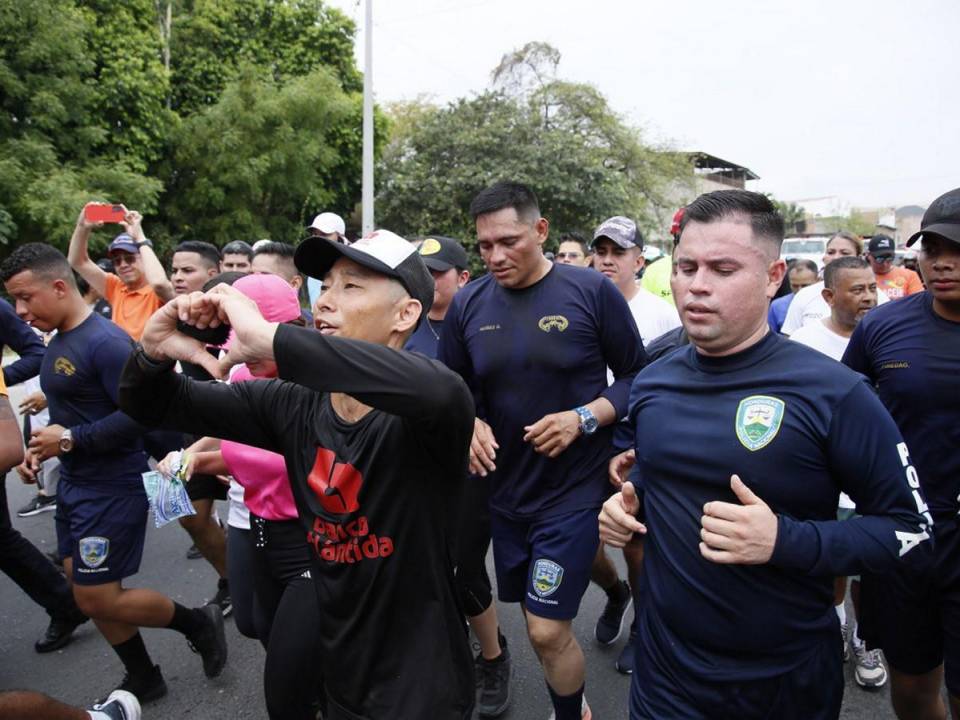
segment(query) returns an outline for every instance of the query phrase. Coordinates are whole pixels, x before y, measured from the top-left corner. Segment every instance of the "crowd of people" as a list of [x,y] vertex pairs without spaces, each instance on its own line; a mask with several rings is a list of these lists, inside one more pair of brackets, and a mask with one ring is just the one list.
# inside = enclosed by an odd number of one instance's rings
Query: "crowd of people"
[[[0,717],[132,719],[168,688],[138,629],[166,627],[184,636],[211,679],[228,663],[224,617],[266,649],[262,689],[270,718],[351,720],[498,717],[511,706],[514,670],[511,643],[529,642],[539,661],[555,720],[590,718],[586,663],[572,626],[591,581],[606,594],[603,612],[591,621],[597,643],[612,646],[629,629],[614,667],[630,677],[630,718],[838,718],[847,659],[866,690],[888,685],[899,720],[946,720],[943,685],[954,717],[960,717],[960,647],[957,642],[960,395],[953,377],[960,362],[960,188],[935,199],[908,245],[918,244],[918,273],[894,265],[895,240],[836,233],[819,264],[780,259],[784,221],[766,196],[739,189],[702,194],[674,217],[672,254],[645,266],[643,233],[630,217],[610,217],[588,237],[564,232],[549,258],[550,226],[531,187],[502,181],[478,193],[469,206],[486,275],[473,280],[465,242],[441,235],[406,239],[384,229],[350,242],[341,217],[318,214],[300,244],[184,241],[172,250],[169,274],[145,234],[141,214],[129,211],[99,263],[88,252],[94,224],[81,212],[66,256],[48,243],[21,244],[0,266],[0,277],[14,305],[0,301],[0,341],[19,353],[0,383],[0,465],[39,489],[20,516],[53,511],[59,546],[49,559],[12,528],[5,494],[0,499],[0,567],[51,615],[36,652],[61,649],[90,618],[123,665],[123,680],[86,712],[32,691],[0,692]],[[153,460],[159,473],[183,476],[194,510],[179,522],[219,579],[206,604],[189,609],[156,591],[127,584],[140,567],[148,510],[142,477]],[[520,604],[528,638],[504,636],[493,591],[502,603]],[[5,387],[32,381],[21,405],[23,435]],[[621,578],[610,550],[621,548],[627,573]],[[492,544],[495,583],[485,564]],[[229,329],[227,342],[203,336]],[[226,501],[226,528],[215,502]]]

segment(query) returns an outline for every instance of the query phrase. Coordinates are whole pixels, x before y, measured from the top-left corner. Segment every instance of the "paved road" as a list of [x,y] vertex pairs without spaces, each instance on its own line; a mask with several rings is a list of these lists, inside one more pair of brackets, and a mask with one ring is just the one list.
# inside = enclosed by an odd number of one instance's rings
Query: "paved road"
[[[8,578],[0,574],[0,689],[22,688],[40,690],[65,701],[85,705],[118,683],[123,672],[117,658],[90,623],[80,628],[72,645],[51,655],[37,655],[31,647],[46,627],[47,616]],[[171,693],[146,709],[145,718],[193,717],[208,720],[266,717],[261,689],[261,672],[264,655],[259,643],[239,636],[231,620],[227,623],[230,659],[223,676],[211,682],[203,677],[200,659],[188,650],[182,637],[168,630],[144,630],[147,647],[164,672]],[[185,532],[175,524],[156,530],[150,521],[142,569],[128,584],[162,590],[184,605],[198,605],[215,592],[215,575],[205,561],[184,559],[190,542]],[[591,586],[574,629],[585,650],[588,670],[587,694],[597,720],[627,717],[626,706],[629,678],[618,674],[612,666],[622,642],[606,649],[597,646],[592,637],[593,623],[604,605],[602,593]],[[514,701],[504,720],[545,720],[551,711],[540,670],[524,638],[519,610],[514,606],[500,606],[501,622],[513,648],[515,661]],[[852,680],[850,666],[846,666],[847,689],[841,717],[852,720],[893,720],[887,689],[871,693],[859,689]],[[56,547],[52,512],[29,518],[13,518],[15,527],[45,552]],[[31,489],[22,485],[14,472],[6,480],[11,513],[30,499]]]

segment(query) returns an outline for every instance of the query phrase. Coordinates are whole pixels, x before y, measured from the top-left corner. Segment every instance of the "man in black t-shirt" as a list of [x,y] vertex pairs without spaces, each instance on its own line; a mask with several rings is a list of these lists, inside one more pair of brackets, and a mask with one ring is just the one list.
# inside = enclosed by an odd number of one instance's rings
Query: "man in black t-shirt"
[[[433,281],[413,245],[388,231],[379,231],[348,246],[320,238],[307,239],[296,249],[297,268],[324,283],[316,305],[317,331],[265,322],[253,302],[227,285],[179,298],[158,311],[147,324],[140,346],[128,362],[119,385],[123,409],[146,424],[228,439],[283,454],[306,540],[313,550],[312,574],[322,612],[318,640],[330,720],[417,718],[461,720],[471,717],[474,701],[473,665],[455,587],[451,551],[465,479],[474,418],[472,396],[461,379],[438,362],[400,349],[433,301]],[[193,361],[220,375],[222,366],[197,342],[176,331],[177,316],[200,328],[228,321],[236,334],[224,364],[255,360],[276,362],[279,380],[237,384],[199,383],[172,372],[175,360]]]

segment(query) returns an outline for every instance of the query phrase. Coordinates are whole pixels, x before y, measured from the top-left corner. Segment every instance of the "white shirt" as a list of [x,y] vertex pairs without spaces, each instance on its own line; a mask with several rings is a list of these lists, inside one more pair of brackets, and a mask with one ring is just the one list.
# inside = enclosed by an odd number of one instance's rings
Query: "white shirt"
[[676,308],[668,302],[641,287],[633,298],[627,302],[629,306],[644,346],[665,333],[680,326],[681,322]]
[[[830,330],[821,319],[798,328],[790,335],[789,339],[812,348],[840,362],[849,342],[849,338],[838,334]],[[838,508],[851,509],[855,508],[855,504],[846,493],[841,492],[838,503]]]
[[[782,334],[791,335],[801,327],[830,316],[830,308],[822,296],[825,282],[821,281],[797,291],[791,302],[781,330]],[[883,291],[878,289],[878,305],[888,302],[889,298]]]

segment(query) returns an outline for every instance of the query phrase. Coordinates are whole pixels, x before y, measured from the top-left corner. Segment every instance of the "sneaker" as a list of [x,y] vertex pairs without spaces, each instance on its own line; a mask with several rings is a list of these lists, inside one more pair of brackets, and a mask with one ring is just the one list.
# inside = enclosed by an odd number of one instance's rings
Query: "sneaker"
[[209,606],[216,606],[220,608],[223,617],[226,618],[231,614],[233,609],[228,580],[225,578],[218,579],[218,589],[213,598],[206,603]]
[[35,642],[35,650],[39,653],[49,653],[64,647],[72,641],[75,629],[80,625],[88,621],[88,617],[77,609],[66,617],[52,617],[42,638]]
[[627,642],[616,661],[615,666],[616,670],[622,674],[631,675],[634,668],[634,658],[635,660],[634,650],[636,639],[636,633],[631,631]]
[[220,675],[227,661],[227,647],[224,629],[223,616],[219,607],[214,605],[207,605],[199,609],[208,620],[203,630],[193,636],[188,636],[188,643],[191,649],[202,656],[204,672],[208,678],[214,678]]
[[478,712],[481,717],[497,717],[504,713],[510,703],[511,695],[512,660],[505,639],[501,643],[502,653],[499,659],[488,661],[478,654],[475,661],[479,691],[477,706]]
[[622,602],[616,602],[608,597],[605,607],[596,625],[595,636],[598,642],[603,645],[610,645],[617,641],[622,632],[624,619],[633,602],[629,584],[625,581],[618,581],[626,594],[626,600]]
[[146,704],[164,697],[167,693],[167,687],[159,666],[155,665],[152,672],[148,675],[143,677],[133,677],[126,673],[119,687],[114,690],[108,697],[97,701],[96,705],[105,705],[119,692],[132,694],[137,700],[140,705]]
[[[581,720],[592,720],[592,713],[584,696],[582,700],[581,709]],[[549,715],[549,720],[556,720],[555,711],[552,711],[550,717]]]
[[18,517],[30,517],[45,512],[55,511],[57,507],[57,498],[38,494],[35,497],[17,512]]
[[845,663],[850,660],[851,628],[848,622],[841,625],[841,636],[843,651],[843,662]]
[[867,650],[865,644],[853,648],[855,667],[854,676],[855,680],[860,687],[871,689],[882,687],[887,682],[887,672],[884,666],[880,650]]
[[93,718],[99,719],[103,718],[111,720],[140,720],[142,712],[140,704],[135,695],[127,691],[121,690],[115,690],[108,697],[104,703],[94,705],[91,709]]
[[199,559],[203,557],[202,553],[196,545],[192,544],[186,553],[186,559]]

